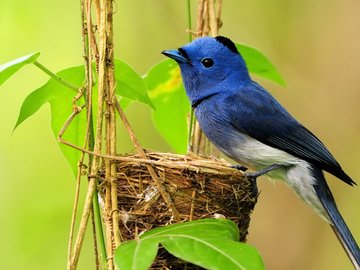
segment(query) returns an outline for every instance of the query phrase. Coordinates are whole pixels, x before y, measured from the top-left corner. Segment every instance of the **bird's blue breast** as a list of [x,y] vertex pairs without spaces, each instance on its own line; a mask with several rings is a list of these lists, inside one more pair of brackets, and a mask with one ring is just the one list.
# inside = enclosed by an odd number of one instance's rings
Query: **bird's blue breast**
[[197,107],[195,110],[195,114],[198,121],[203,131],[210,141],[215,145],[227,155],[235,160],[239,161],[233,154],[231,150],[244,142],[245,142],[246,138],[240,133],[232,127],[229,117],[223,105],[224,95],[219,93],[208,98],[203,100]]

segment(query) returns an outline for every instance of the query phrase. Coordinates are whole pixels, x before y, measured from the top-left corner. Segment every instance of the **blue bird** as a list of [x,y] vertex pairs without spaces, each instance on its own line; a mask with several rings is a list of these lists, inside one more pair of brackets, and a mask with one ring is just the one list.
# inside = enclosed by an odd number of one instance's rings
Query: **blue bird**
[[232,41],[225,36],[199,38],[177,50],[164,50],[163,54],[173,59],[179,64],[187,95],[190,100],[197,119],[203,131],[213,144],[217,146],[224,154],[240,164],[246,164],[258,171],[253,174],[254,178],[266,173],[272,178],[284,180],[297,194],[304,202],[313,208],[316,213],[330,224],[356,269],[360,269],[360,250],[355,240],[338,210],[332,194],[324,177],[323,171],[327,171],[351,186],[355,185],[354,181],[346,174],[330,152],[318,138],[288,113],[270,93],[250,78],[245,62]]

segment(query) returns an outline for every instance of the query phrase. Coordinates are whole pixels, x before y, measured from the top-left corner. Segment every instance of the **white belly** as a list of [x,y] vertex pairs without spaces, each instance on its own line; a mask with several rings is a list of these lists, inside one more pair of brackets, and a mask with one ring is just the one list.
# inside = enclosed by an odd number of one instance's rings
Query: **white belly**
[[271,147],[260,142],[244,134],[241,134],[241,139],[233,147],[230,152],[223,149],[223,151],[228,153],[231,157],[238,161],[245,162],[245,163],[255,167],[256,169],[269,166],[274,164],[293,165],[299,163],[300,159],[297,158],[281,150]]
[[264,144],[246,135],[242,134],[242,140],[229,151],[222,150],[226,154],[239,163],[244,163],[251,166],[256,170],[275,164],[284,165],[284,167],[273,171],[267,174],[270,178],[283,180],[292,188],[303,201],[312,207],[314,211],[324,219],[329,221],[327,214],[317,196],[313,186],[317,180],[312,176],[311,169],[311,165],[307,162],[283,151]]

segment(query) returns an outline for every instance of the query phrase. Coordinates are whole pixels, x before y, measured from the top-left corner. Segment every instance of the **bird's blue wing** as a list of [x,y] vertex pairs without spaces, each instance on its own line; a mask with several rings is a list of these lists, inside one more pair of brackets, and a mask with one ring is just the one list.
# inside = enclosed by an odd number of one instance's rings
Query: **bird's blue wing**
[[246,86],[226,97],[224,101],[227,105],[225,109],[229,120],[232,126],[236,129],[269,146],[285,151],[314,165],[323,170],[325,170],[351,185],[356,184],[342,169],[339,164],[318,138],[298,122],[264,89],[259,85],[253,82]]

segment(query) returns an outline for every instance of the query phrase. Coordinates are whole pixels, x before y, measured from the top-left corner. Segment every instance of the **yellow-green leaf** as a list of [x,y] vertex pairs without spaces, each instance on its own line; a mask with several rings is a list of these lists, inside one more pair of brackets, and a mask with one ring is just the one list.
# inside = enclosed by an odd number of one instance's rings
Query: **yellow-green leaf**
[[152,67],[149,72],[145,75],[144,80],[149,90],[149,96],[156,109],[152,113],[153,120],[157,129],[158,129],[161,134],[177,153],[185,153],[187,146],[187,122],[186,117],[190,109],[190,105],[183,86],[179,67],[173,60],[165,60]]
[[143,80],[140,75],[127,64],[121,60],[115,59],[115,77],[117,85],[115,90],[117,95],[124,97],[128,99],[139,101],[148,105],[153,108],[155,108],[151,101],[148,95],[148,91],[146,86]]
[[[21,106],[20,113],[15,126],[14,130],[24,121],[38,111],[40,107],[46,103],[50,103],[51,113],[51,128],[55,137],[57,137],[61,129],[72,112],[72,102],[73,98],[76,94],[76,92],[61,84],[54,79],[52,77],[48,82],[28,95]],[[84,139],[86,124],[86,114],[83,112],[76,116],[68,128],[64,136],[64,139],[82,147]],[[78,66],[65,69],[57,73],[58,76],[65,80],[70,82],[75,85],[80,86],[84,79],[84,66]],[[74,149],[68,146],[60,144],[60,148],[70,165],[75,175],[77,171],[77,165],[80,155],[80,151]]]
[[37,52],[30,54],[16,59],[1,65],[0,66],[0,85],[1,85],[10,77],[26,64],[33,63],[39,57],[40,53],[41,52]]
[[263,53],[256,49],[244,44],[240,43],[235,43],[238,50],[244,59],[246,63],[248,69],[250,73],[271,81],[278,84],[282,86],[287,86],[285,81],[275,67],[270,61]]

